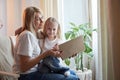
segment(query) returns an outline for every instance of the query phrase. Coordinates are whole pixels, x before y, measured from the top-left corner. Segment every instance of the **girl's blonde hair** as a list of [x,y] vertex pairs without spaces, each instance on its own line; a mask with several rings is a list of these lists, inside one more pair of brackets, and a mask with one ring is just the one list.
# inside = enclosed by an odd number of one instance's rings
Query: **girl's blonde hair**
[[62,38],[61,37],[61,31],[59,22],[53,17],[49,17],[45,22],[43,30],[44,35],[46,38],[47,35],[46,30],[47,32],[47,28],[51,23],[55,23],[54,22],[58,24],[57,34],[58,35],[54,37]]
[[34,22],[35,18],[35,13],[40,13],[42,16],[42,12],[40,11],[41,10],[35,7],[29,7],[25,9],[23,16],[23,24],[22,31],[27,30],[33,32],[35,32],[35,26]]

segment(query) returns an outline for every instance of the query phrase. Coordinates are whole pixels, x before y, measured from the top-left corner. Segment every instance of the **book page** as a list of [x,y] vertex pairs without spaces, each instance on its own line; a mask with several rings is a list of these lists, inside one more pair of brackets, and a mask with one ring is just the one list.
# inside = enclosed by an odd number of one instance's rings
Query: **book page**
[[83,36],[80,36],[76,38],[68,41],[59,45],[60,51],[62,51],[61,57],[63,60],[70,57],[75,54],[80,52],[84,51],[85,47],[84,46]]

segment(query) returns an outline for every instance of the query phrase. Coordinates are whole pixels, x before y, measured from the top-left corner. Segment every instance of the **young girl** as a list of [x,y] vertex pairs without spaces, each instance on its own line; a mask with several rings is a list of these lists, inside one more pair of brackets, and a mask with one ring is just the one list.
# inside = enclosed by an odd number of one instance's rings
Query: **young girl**
[[[52,47],[57,47],[59,43],[60,44],[61,43],[60,34],[60,26],[58,22],[55,18],[51,17],[50,17],[46,20],[43,31],[44,37],[44,39],[41,39],[40,42],[41,45],[39,46],[41,47],[43,52],[47,50],[54,48]],[[45,58],[44,57],[43,61],[39,62],[41,63],[39,66],[39,71],[42,73],[46,73],[51,72],[64,74],[66,76],[70,75],[70,71],[69,68],[63,66],[62,60],[59,56],[59,58],[57,57],[49,56]]]

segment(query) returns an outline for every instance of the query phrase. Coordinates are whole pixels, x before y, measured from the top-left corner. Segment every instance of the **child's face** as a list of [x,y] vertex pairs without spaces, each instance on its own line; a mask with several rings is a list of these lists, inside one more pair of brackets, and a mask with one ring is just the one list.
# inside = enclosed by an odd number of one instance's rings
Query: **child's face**
[[58,24],[54,22],[52,23],[50,23],[48,27],[47,25],[47,27],[46,30],[47,28],[46,32],[49,39],[54,39],[57,34]]

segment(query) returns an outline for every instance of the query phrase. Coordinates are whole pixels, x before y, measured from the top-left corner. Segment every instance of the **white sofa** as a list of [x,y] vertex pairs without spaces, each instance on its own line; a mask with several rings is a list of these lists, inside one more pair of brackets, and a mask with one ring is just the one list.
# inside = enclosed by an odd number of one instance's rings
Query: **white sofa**
[[12,40],[13,42],[12,37],[8,37],[6,36],[0,35],[0,80],[16,80],[19,76],[20,75],[16,74],[12,71],[12,67],[14,63],[13,54],[13,44]]

